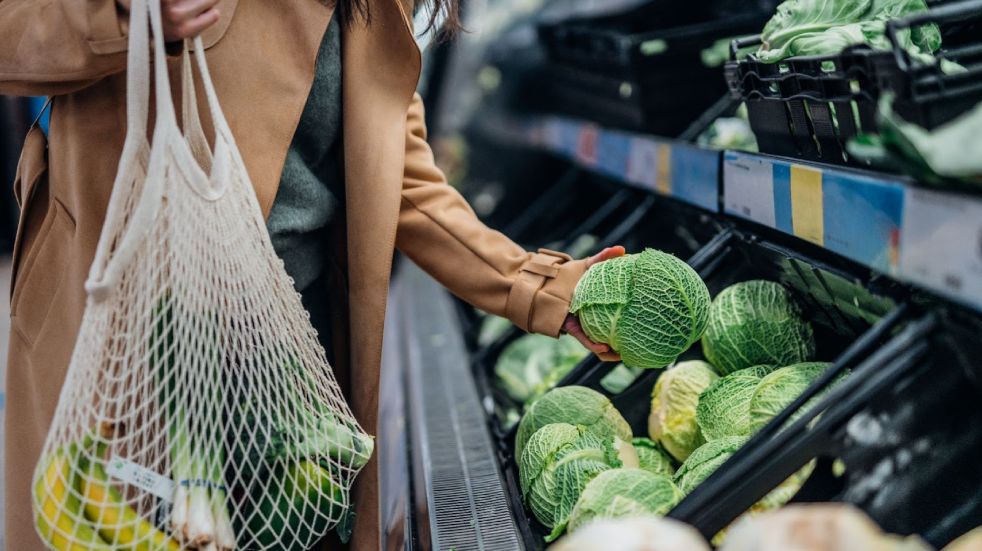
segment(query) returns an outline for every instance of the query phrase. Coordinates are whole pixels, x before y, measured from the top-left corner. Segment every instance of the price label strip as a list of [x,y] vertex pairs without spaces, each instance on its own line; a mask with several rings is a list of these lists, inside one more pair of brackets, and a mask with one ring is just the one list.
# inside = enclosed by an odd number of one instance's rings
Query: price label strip
[[960,301],[982,311],[982,200],[964,195],[912,188],[907,190],[901,235],[900,256],[900,271],[903,278]]
[[897,274],[899,261],[900,225],[903,218],[904,186],[899,183],[872,177],[861,173],[834,169],[825,169],[749,154],[726,152],[724,159],[724,209],[726,213],[759,223],[810,242],[885,273]]
[[790,191],[792,232],[795,236],[824,247],[825,240],[822,173],[820,170],[793,164],[790,168]]
[[713,212],[719,212],[719,164],[721,152],[683,144],[674,143],[671,147],[670,165],[671,169],[670,184],[672,196],[680,200]]
[[724,212],[773,228],[778,229],[775,210],[774,168],[772,162],[764,158],[727,151],[724,158]]
[[659,148],[657,143],[651,140],[636,138],[631,140],[626,172],[626,181],[647,189],[655,190],[658,171],[658,156]]

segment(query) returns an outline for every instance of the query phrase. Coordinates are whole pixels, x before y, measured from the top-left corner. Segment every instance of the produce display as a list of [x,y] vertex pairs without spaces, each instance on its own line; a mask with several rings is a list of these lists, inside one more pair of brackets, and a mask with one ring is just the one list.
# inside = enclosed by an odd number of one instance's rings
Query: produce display
[[592,521],[603,518],[614,518],[646,515],[664,515],[684,496],[669,477],[652,473],[641,469],[620,468],[602,472],[586,485],[569,516],[568,529],[574,531]]
[[721,117],[715,120],[709,128],[698,137],[697,142],[700,146],[723,150],[735,150],[751,152],[758,152],[758,147],[756,137],[753,132],[746,114],[746,109],[742,108],[742,114],[738,110],[738,116],[730,117]]
[[781,509],[738,521],[727,537],[720,551],[782,551],[805,548],[814,551],[928,551],[932,548],[917,537],[903,537],[885,533],[865,514],[851,506],[840,504],[794,504]]
[[747,442],[748,436],[726,436],[706,443],[695,450],[676,472],[674,479],[680,490],[687,494],[693,490],[717,469],[734,453]]
[[696,420],[706,441],[712,441],[728,436],[745,436],[751,433],[750,405],[751,399],[763,377],[774,370],[774,366],[760,365],[735,371],[715,381],[701,393],[696,412]]
[[523,404],[535,399],[553,386],[581,360],[586,356],[587,352],[574,337],[564,335],[558,339],[540,335],[526,335],[509,344],[501,353],[495,366],[495,374],[502,389],[516,402]]
[[576,287],[570,311],[578,317],[585,332],[593,341],[608,344],[619,353],[627,366],[645,368],[661,368],[671,363],[700,337],[705,328],[710,299],[708,290],[695,271],[684,262],[667,253],[649,249],[641,253],[620,257],[597,264],[590,268]]
[[622,466],[611,440],[602,438],[590,432],[586,428],[565,423],[553,423],[544,426],[536,431],[529,440],[521,455],[520,466],[522,494],[536,518],[546,527],[553,530],[547,541],[554,539],[564,531],[570,514],[589,481],[604,471]]
[[653,390],[651,408],[648,425],[648,430],[652,439],[659,442],[679,462],[685,461],[693,451],[704,443],[705,439],[697,422],[696,413],[701,393],[719,378],[712,366],[704,361],[694,360],[680,363],[664,372],[659,378]]
[[[485,321],[472,367],[518,540],[528,549],[611,549],[923,549],[923,542],[883,534],[878,527],[830,519],[830,530],[770,527],[770,515],[822,498],[854,503],[889,530],[920,535],[939,548],[978,515],[970,460],[981,452],[968,415],[936,419],[947,404],[939,395],[974,390],[976,347],[963,344],[978,332],[978,287],[969,266],[974,257],[954,235],[974,236],[975,196],[916,189],[926,183],[973,193],[982,179],[979,28],[982,14],[973,0],[778,0],[745,6],[732,3],[692,4],[667,12],[657,3],[574,2],[520,28],[526,48],[544,48],[545,57],[516,69],[531,85],[500,95],[501,124],[474,124],[475,141],[489,141],[495,153],[519,149],[523,165],[541,162],[550,172],[534,207],[488,217],[528,246],[567,250],[581,232],[597,238],[577,259],[616,243],[635,253],[591,265],[574,289],[569,309],[589,339],[609,345],[623,363],[565,353],[561,342],[520,338],[499,319]],[[674,103],[651,100],[651,88],[695,93],[694,68],[719,73],[717,101],[678,132],[662,131],[658,114]],[[684,48],[694,55],[670,70],[654,62]],[[496,71],[507,72],[509,46],[489,58]],[[822,524],[822,508],[786,518]],[[486,181],[506,187],[494,157]],[[539,103],[526,112],[522,92],[533,90]],[[698,534],[663,519],[667,516],[691,522]],[[563,84],[564,92],[540,84],[552,77]],[[751,540],[744,527],[760,517]],[[475,332],[466,325],[465,344],[473,343]],[[603,69],[616,56],[623,67]]]
[[757,365],[769,365],[780,366],[811,360],[815,350],[813,332],[809,322],[803,319],[799,308],[786,288],[775,282],[760,280],[754,280],[735,284],[722,291],[712,302],[709,311],[709,321],[702,339],[703,354],[721,375]]
[[506,333],[512,326],[511,322],[506,318],[493,315],[486,315],[481,323],[477,341],[480,346],[485,346],[489,345]]
[[[749,402],[749,428],[751,432],[755,432],[764,426],[772,418],[782,411],[786,407],[824,372],[832,365],[824,362],[804,362],[784,367],[773,371],[761,378],[754,390]],[[826,394],[823,392],[818,394],[809,401],[796,413],[790,418],[788,422],[795,420],[818,402]]]
[[[406,528],[406,548],[463,549],[468,537],[507,525],[528,551],[909,551],[934,551],[982,514],[982,482],[970,472],[982,449],[969,394],[977,389],[979,349],[961,343],[980,333],[982,227],[975,223],[982,173],[982,3],[962,0],[779,0],[754,3],[694,3],[669,14],[654,2],[571,0],[538,13],[548,0],[507,0],[500,6],[472,5],[465,20],[495,9],[520,13],[515,28],[475,41],[495,44],[489,55],[447,49],[426,63],[479,66],[477,96],[436,109],[440,139],[469,149],[468,170],[488,174],[451,174],[480,215],[526,249],[550,248],[581,259],[615,242],[639,252],[592,264],[574,288],[568,310],[590,340],[608,345],[619,363],[591,355],[574,336],[525,335],[505,317],[450,308],[420,309],[416,300],[448,297],[432,280],[401,280],[387,318],[385,362],[403,363],[399,427],[366,427],[412,450],[397,457],[412,494],[427,525]],[[354,531],[354,478],[371,460],[377,443],[356,421],[313,332],[283,330],[277,322],[253,327],[215,322],[227,310],[241,310],[234,319],[280,320],[278,303],[297,297],[289,283],[263,301],[224,301],[220,293],[188,292],[209,304],[172,310],[177,286],[155,290],[127,279],[144,318],[121,324],[128,309],[98,319],[90,343],[129,350],[72,358],[92,376],[69,377],[64,395],[76,392],[68,426],[52,431],[31,482],[33,521],[48,548],[75,551],[305,551],[329,534],[346,544]],[[715,33],[686,64],[720,72],[712,106],[675,132],[659,131],[655,102],[648,89],[670,90],[683,101],[709,89],[682,63],[663,74],[634,58],[661,58],[713,27],[711,16],[749,22],[746,29]],[[566,300],[550,294],[554,267],[526,267],[551,281],[536,292],[531,320]],[[452,346],[389,348],[392,333],[416,346],[463,319]],[[982,525],[939,550],[982,551]],[[454,87],[438,81],[459,68],[440,66],[426,87],[444,98]],[[566,19],[550,33],[567,41],[563,57],[544,47],[545,29]],[[892,32],[895,22],[931,10],[935,21]],[[145,366],[132,380],[106,384],[127,361]],[[441,318],[417,331],[406,312]],[[522,42],[517,70],[500,61]],[[636,22],[620,19],[622,5],[639,8]],[[543,187],[509,194],[533,179]],[[602,67],[616,53],[626,67]],[[518,166],[533,173],[509,182]],[[553,81],[569,89],[552,99]],[[395,483],[379,479],[380,497]],[[450,116],[462,104],[476,113]],[[806,503],[821,498],[857,504]],[[519,151],[514,164],[496,158]],[[637,109],[631,124],[616,119]],[[835,403],[818,408],[837,388]],[[483,159],[475,144],[495,152]],[[318,351],[304,360],[295,350]]]
[[638,466],[637,455],[631,443],[633,438],[631,428],[607,397],[589,388],[577,386],[570,386],[557,388],[548,392],[528,408],[518,427],[515,444],[515,458],[523,458],[524,449],[534,433],[546,425],[554,423],[567,423],[579,426],[599,437],[612,439],[612,445],[625,463],[630,466]]
[[[722,551],[934,551],[932,547],[917,536],[903,536],[885,532],[863,512],[851,505],[838,503],[791,504],[781,509],[743,518],[735,524],[718,550]],[[709,547],[700,534],[689,526],[679,521],[650,514],[642,513],[621,518],[598,518],[559,541],[550,551],[606,551],[610,549],[621,551],[709,551]],[[982,528],[976,528],[948,544],[940,551],[976,551],[982,544]],[[607,471],[603,476],[608,476],[615,471]]]
[[607,373],[600,382],[601,386],[608,392],[612,394],[616,394],[626,389],[642,372],[642,368],[637,368],[629,367],[621,362]]
[[920,182],[938,185],[951,180],[975,186],[982,184],[982,143],[976,138],[982,128],[982,102],[978,103],[975,107],[936,129],[929,130],[906,120],[893,109],[893,94],[885,94],[880,100],[878,107],[879,134],[859,136],[848,144],[850,154],[886,169],[899,170],[916,176]]
[[603,519],[592,522],[574,533],[567,535],[552,547],[550,551],[610,551],[614,549],[621,551],[709,551],[709,546],[696,530],[684,523],[668,518],[648,516],[637,516],[628,518]]
[[[672,264],[675,258],[650,250],[609,263],[608,270],[591,269],[586,276],[592,278],[578,287],[573,309],[596,334],[601,323],[610,343],[631,349],[634,357],[652,357],[634,345],[661,346],[661,327],[687,313],[686,323],[670,325],[670,335],[681,336],[661,359],[671,361],[701,339],[706,360],[686,360],[663,369],[652,387],[647,435],[633,435],[627,422],[608,397],[587,387],[576,386],[557,387],[531,402],[519,424],[514,448],[523,497],[532,515],[546,528],[548,542],[597,518],[664,514],[721,466],[757,432],[796,398],[831,365],[814,361],[816,346],[813,331],[788,289],[773,281],[751,280],[729,285],[710,302],[706,288],[695,272],[673,268],[670,277],[658,262]],[[814,470],[814,461],[774,489],[747,512],[754,514],[780,507],[792,499]],[[697,288],[697,293],[680,292],[678,301],[652,299],[638,288],[672,292]],[[646,339],[630,340],[637,334],[624,329],[625,322],[646,323]],[[802,415],[824,395],[820,394],[806,403],[795,415]],[[691,308],[695,296],[705,308]],[[658,287],[660,281],[670,281],[668,287]]]
[[639,463],[639,467],[644,470],[654,474],[670,477],[674,476],[675,470],[671,456],[663,449],[661,445],[648,438],[642,437],[635,437],[632,442],[638,456]]
[[[848,46],[864,44],[876,49],[892,49],[886,34],[886,25],[889,20],[928,10],[925,0],[788,0],[780,5],[772,18],[765,26],[761,34],[762,44],[756,55],[762,62],[777,62],[792,56],[825,55],[838,53]],[[941,45],[941,34],[936,25],[930,24],[907,31],[902,31],[899,35],[901,45],[912,57],[929,62],[934,62],[933,54]],[[957,71],[957,65],[946,63],[942,66]]]

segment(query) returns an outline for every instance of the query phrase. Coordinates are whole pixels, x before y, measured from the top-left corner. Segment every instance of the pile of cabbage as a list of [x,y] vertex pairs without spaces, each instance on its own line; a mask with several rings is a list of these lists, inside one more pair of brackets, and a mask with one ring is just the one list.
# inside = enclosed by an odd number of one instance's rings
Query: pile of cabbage
[[635,438],[628,423],[607,397],[589,388],[578,386],[568,386],[553,389],[531,404],[519,424],[515,444],[515,455],[519,470],[519,479],[523,500],[533,515],[549,532],[546,541],[553,541],[568,529],[574,530],[595,519],[645,515],[664,515],[682,499],[683,494],[673,480],[675,465],[671,458],[659,445],[647,438]]
[[[674,257],[654,250],[599,264],[587,272],[576,289],[572,307],[590,338],[610,344],[634,368],[664,368],[652,392],[647,434],[632,434],[630,425],[607,397],[586,387],[571,386],[552,389],[530,404],[518,425],[515,447],[522,497],[532,515],[548,530],[548,542],[593,520],[648,515],[665,515],[829,368],[829,364],[815,361],[815,334],[789,290],[776,282],[760,280],[741,282],[724,289],[713,299],[697,274]],[[750,510],[756,512],[777,508],[791,499],[812,472],[811,464],[784,482]],[[677,361],[681,354],[695,355],[700,342],[704,360]],[[797,411],[792,421],[815,405],[821,394]]]

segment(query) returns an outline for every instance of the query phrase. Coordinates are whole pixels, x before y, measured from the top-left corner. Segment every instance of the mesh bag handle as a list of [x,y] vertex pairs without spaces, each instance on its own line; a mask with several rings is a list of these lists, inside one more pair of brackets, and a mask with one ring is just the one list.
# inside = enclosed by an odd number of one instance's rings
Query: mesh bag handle
[[[351,530],[350,484],[372,456],[375,441],[358,424],[343,397],[302,303],[272,246],[255,193],[216,94],[200,39],[182,53],[182,134],[177,123],[164,50],[159,0],[132,0],[127,79],[127,134],[105,221],[87,284],[88,300],[59,401],[32,483],[34,517],[41,540],[52,550],[262,550],[299,551],[308,549],[334,528],[344,538]],[[197,64],[216,133],[212,149],[202,132],[190,58]],[[151,71],[155,88],[156,115],[151,142],[147,140]]]

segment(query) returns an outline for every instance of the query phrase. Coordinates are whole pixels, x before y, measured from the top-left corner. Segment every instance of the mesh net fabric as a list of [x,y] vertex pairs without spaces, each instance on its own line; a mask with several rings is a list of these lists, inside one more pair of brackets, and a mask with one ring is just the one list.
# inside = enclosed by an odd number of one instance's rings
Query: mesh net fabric
[[[146,110],[147,89],[128,92],[128,137],[88,289],[89,298],[56,413],[33,479],[33,503],[38,532],[49,548],[80,550],[128,549],[300,550],[310,548],[332,528],[350,529],[350,486],[370,457],[375,443],[358,424],[344,399],[301,302],[272,247],[252,186],[218,105],[199,43],[196,54],[217,131],[213,154],[204,147],[197,116],[185,120],[186,137],[167,121],[174,116],[164,72],[157,71],[158,119],[151,148],[133,116]],[[148,53],[132,46],[147,34],[146,9],[159,30],[159,6],[134,0],[129,71],[149,73]],[[130,85],[139,88],[139,75],[130,74]],[[185,54],[185,79],[190,76],[190,61]],[[194,87],[185,85],[185,104]],[[159,39],[154,52],[162,63]]]

